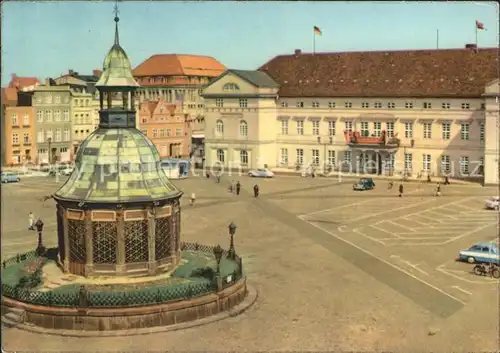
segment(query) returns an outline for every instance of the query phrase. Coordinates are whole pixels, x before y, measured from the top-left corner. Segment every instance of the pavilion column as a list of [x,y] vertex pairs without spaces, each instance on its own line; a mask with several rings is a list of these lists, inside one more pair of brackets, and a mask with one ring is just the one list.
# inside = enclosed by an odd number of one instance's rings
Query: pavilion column
[[152,275],[156,273],[156,261],[155,250],[156,246],[155,242],[156,224],[155,214],[155,210],[153,207],[152,211],[154,212],[147,211],[148,219],[148,275]]
[[85,216],[84,220],[85,224],[85,251],[86,256],[85,271],[85,277],[90,277],[93,273],[94,268],[93,261],[93,233],[91,213],[93,211],[85,210]]
[[124,211],[117,211],[116,215],[117,227],[117,260],[116,271],[118,275],[125,273],[125,236]]
[[103,110],[104,100],[103,92],[102,91],[99,95],[100,105],[100,110]]
[[64,254],[65,252],[63,264],[64,272],[67,273],[69,272],[69,264],[70,250],[69,241],[68,226],[67,211],[65,210],[61,207],[62,222],[64,235]]
[[112,106],[112,97],[111,92],[106,92],[107,104],[107,109],[110,109]]

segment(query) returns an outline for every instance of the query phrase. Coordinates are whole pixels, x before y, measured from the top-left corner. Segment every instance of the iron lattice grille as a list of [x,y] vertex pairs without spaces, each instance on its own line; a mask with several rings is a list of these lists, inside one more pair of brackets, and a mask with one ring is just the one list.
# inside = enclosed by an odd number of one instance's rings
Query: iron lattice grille
[[117,260],[117,255],[116,251],[117,247],[117,232],[116,223],[112,222],[101,222],[97,221],[92,223],[93,231],[93,262],[96,264],[115,264]]
[[180,244],[181,224],[181,214],[179,209],[175,215],[175,229],[174,233],[175,241],[175,247],[176,251],[179,251],[180,249]]
[[86,249],[85,240],[86,232],[85,221],[68,219],[68,228],[69,250],[69,261],[73,262],[86,263]]
[[170,256],[170,250],[172,246],[172,242],[171,221],[171,217],[166,217],[162,218],[157,218],[155,228],[155,259],[156,261],[164,259]]
[[127,263],[148,262],[149,258],[148,239],[148,220],[141,220],[139,221],[129,221],[125,222],[125,262]]

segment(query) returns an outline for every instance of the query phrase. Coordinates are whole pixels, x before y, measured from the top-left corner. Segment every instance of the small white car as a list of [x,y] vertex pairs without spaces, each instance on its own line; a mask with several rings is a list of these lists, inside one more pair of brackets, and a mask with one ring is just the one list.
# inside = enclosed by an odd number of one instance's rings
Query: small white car
[[274,177],[274,173],[271,171],[267,169],[255,169],[257,170],[253,170],[249,171],[248,176],[251,177],[270,178]]
[[499,210],[500,206],[500,197],[498,196],[493,196],[495,197],[490,197],[490,198],[485,200],[485,208],[488,209]]

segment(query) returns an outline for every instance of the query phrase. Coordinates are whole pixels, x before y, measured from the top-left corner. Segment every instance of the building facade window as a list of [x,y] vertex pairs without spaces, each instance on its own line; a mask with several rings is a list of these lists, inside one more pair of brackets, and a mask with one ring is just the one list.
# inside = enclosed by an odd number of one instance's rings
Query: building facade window
[[281,148],[280,151],[280,163],[283,165],[288,165],[288,149],[284,148]]
[[240,108],[247,108],[248,106],[248,100],[244,98],[240,98],[239,100],[239,104]]
[[480,175],[484,175],[484,157],[480,157],[479,161],[478,170],[478,174]]
[[64,110],[63,113],[63,121],[69,121],[69,110]]
[[61,121],[61,111],[59,110],[55,110],[54,113],[54,121],[58,122]]
[[381,122],[379,122],[375,121],[377,122],[373,122],[374,132],[374,136],[379,137],[381,136]]
[[248,136],[248,125],[246,121],[242,120],[239,125],[239,130],[240,136]]
[[410,172],[411,174],[413,163],[412,153],[405,153],[404,156],[404,167],[405,171]]
[[451,169],[451,160],[449,155],[442,155],[441,158],[441,173],[444,175],[446,175],[450,173]]
[[346,132],[351,133],[353,129],[353,122],[351,121],[345,121],[345,130]]
[[162,128],[160,130],[160,137],[164,137],[165,135],[165,130],[166,129]]
[[461,109],[466,110],[470,109],[470,103],[462,103],[461,105]]
[[312,131],[314,136],[318,136],[319,134],[320,126],[320,122],[318,121],[312,121]]
[[297,131],[297,135],[303,135],[304,133],[304,121],[302,120],[297,120],[296,123]]
[[328,102],[328,107],[331,109],[336,107],[336,106],[335,102]]
[[224,163],[225,161],[225,154],[224,150],[220,149],[218,149],[217,152],[217,161],[221,163]]
[[25,113],[23,116],[23,125],[25,126],[29,126],[30,124],[29,114]]
[[45,110],[44,113],[44,121],[47,122],[52,122],[52,115],[50,110]]
[[379,109],[383,108],[382,107],[382,103],[380,102],[375,102],[374,104],[374,108]]
[[451,104],[449,103],[442,103],[441,105],[442,109],[449,109],[451,108]]
[[18,145],[19,143],[19,134],[17,133],[13,133],[12,136],[12,144],[14,145]]
[[413,123],[411,122],[405,122],[405,138],[413,138]]
[[423,138],[426,139],[431,139],[432,137],[432,123],[426,123],[428,122],[424,123],[423,124]]
[[182,136],[182,129],[180,128],[176,128],[176,135],[177,137]]
[[302,101],[297,101],[296,103],[296,107],[299,108],[303,108],[304,106],[304,102]]
[[45,134],[43,130],[39,130],[37,133],[37,142],[39,143],[43,143],[44,141]]
[[408,109],[412,109],[413,107],[413,103],[411,102],[405,102],[405,108]]
[[156,129],[153,129],[153,136],[151,137],[158,137],[158,129],[154,128]]
[[344,102],[344,107],[347,108],[352,108],[352,102]]
[[64,153],[68,152],[68,148],[66,147],[61,147],[60,149],[60,153]]
[[336,162],[336,155],[335,150],[328,150],[328,161],[327,161],[329,166],[335,166]]
[[366,137],[370,135],[369,130],[369,123],[365,121],[362,121],[361,124],[361,135],[362,137]]
[[[166,133],[167,137],[170,137],[171,135],[171,130],[169,127],[167,130],[166,128]],[[222,134],[224,129],[223,127],[224,127],[222,124]]]
[[318,108],[320,107],[320,103],[316,101],[313,101],[312,103],[312,107],[314,108]]
[[64,141],[69,141],[70,139],[70,130],[69,128],[65,128],[64,131]]
[[468,175],[469,173],[469,157],[467,156],[461,156],[460,159],[460,171],[462,175]]
[[38,122],[43,122],[43,111],[39,110],[38,109],[36,113],[37,121]]
[[367,102],[362,102],[361,104],[361,108],[369,108],[369,103]]
[[11,116],[11,121],[13,126],[17,126],[19,125],[17,113],[12,113]]
[[451,136],[451,123],[443,123],[442,126],[442,139],[445,140],[449,140]]
[[[217,120],[216,125],[216,133],[219,134],[223,134],[224,132],[224,124],[222,120]],[[167,133],[169,129],[170,130],[169,128],[167,131]]]
[[469,140],[470,136],[470,124],[466,123],[462,123],[461,126],[461,131],[460,136],[461,134],[461,140]]
[[334,121],[328,121],[328,135],[331,136],[335,136],[336,132],[336,122]]
[[296,163],[297,165],[301,165],[303,164],[304,150],[302,149],[296,149]]
[[61,102],[61,97],[59,96],[55,96],[55,101],[54,99],[55,103],[56,104],[60,104]]
[[429,154],[423,154],[423,170],[427,172],[431,170],[431,155]]
[[222,108],[224,106],[224,102],[223,98],[217,98],[216,101],[216,107]]
[[386,126],[387,136],[390,137],[394,137],[394,122],[390,121],[392,122],[386,122]]
[[394,102],[390,102],[387,104],[387,108],[389,109],[393,109],[395,108],[395,104]]
[[347,165],[350,165],[352,162],[352,155],[351,151],[347,150],[348,151],[344,151],[344,158],[343,163]]
[[281,134],[284,135],[288,135],[288,133],[289,125],[288,120],[281,120],[280,125],[281,123]]
[[47,140],[51,139],[53,142],[53,133],[52,129],[48,129],[46,132],[46,138]]
[[28,133],[24,133],[23,136],[23,143],[26,144],[30,144],[30,134]]
[[238,85],[234,83],[228,83],[223,86],[223,91],[230,92],[239,91],[240,89]]
[[431,109],[432,107],[432,103],[430,102],[424,102],[423,104],[423,108],[426,109]]
[[312,152],[312,165],[317,166],[319,165],[320,158],[319,155],[319,150],[317,149],[313,149]]
[[248,165],[248,152],[245,150],[241,150],[240,153],[240,164],[244,165]]
[[55,136],[55,140],[56,142],[60,142],[62,139],[62,132],[60,128],[57,128],[56,131]]
[[479,137],[480,141],[484,142],[485,138],[485,126],[484,122],[481,122],[480,125],[480,135]]

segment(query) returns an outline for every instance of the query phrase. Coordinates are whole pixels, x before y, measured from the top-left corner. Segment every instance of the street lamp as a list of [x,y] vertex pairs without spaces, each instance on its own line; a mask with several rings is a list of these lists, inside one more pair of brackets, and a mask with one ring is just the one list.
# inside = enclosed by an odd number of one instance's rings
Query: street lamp
[[213,250],[214,255],[217,263],[217,269],[216,273],[219,274],[220,274],[220,263],[223,252],[223,250],[220,245],[217,245]]
[[234,239],[234,237],[237,227],[232,221],[228,226],[230,238],[230,246],[228,256],[230,258],[233,260],[235,259]]

